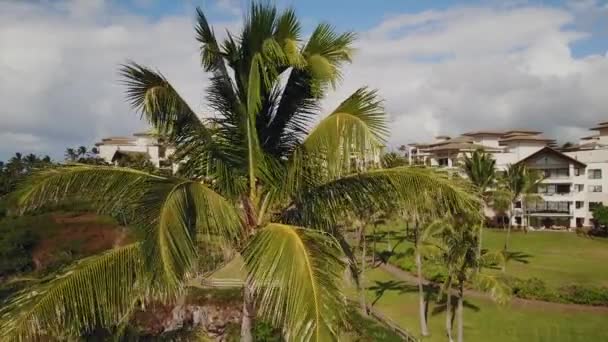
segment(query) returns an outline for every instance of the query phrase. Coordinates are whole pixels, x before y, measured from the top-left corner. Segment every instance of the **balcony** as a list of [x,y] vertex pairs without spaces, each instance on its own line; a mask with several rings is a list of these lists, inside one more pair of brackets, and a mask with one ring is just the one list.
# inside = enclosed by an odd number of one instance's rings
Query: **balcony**
[[543,175],[545,179],[560,180],[567,180],[571,178],[571,176],[568,168],[559,168],[557,169],[538,169]]
[[527,206],[526,211],[529,214],[547,214],[570,215],[574,213],[571,207],[571,203],[568,201],[541,201],[543,202],[532,203]]

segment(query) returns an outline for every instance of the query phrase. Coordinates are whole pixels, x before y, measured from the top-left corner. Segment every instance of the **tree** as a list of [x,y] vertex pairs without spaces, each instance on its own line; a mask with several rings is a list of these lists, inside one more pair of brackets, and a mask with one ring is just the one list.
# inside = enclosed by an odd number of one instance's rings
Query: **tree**
[[72,148],[66,148],[65,154],[64,154],[66,161],[68,161],[72,162],[76,161],[78,157],[78,153]]
[[[542,175],[536,170],[530,169],[523,163],[517,164],[510,164],[507,169],[501,181],[506,191],[511,195],[510,214],[507,235],[505,240],[504,251],[508,250],[510,236],[512,225],[512,217],[515,205],[518,200],[522,200],[522,210],[524,214],[522,221],[525,221],[525,212],[526,214],[525,202],[527,197],[529,201],[536,201],[537,197],[533,195],[538,185],[543,179]],[[525,226],[526,222],[521,223]]]
[[404,157],[394,152],[390,152],[385,154],[384,154],[381,159],[381,165],[385,168],[389,168],[403,166],[408,165],[408,160]]
[[595,227],[603,229],[604,231],[608,230],[608,207],[607,207],[602,204],[595,206],[592,213]]
[[447,218],[449,219],[434,222],[427,230],[427,240],[435,239],[434,245],[439,251],[443,262],[447,269],[447,276],[444,283],[446,298],[446,332],[449,341],[453,341],[452,332],[452,295],[454,286],[455,288],[457,303],[456,309],[457,341],[462,342],[464,338],[464,306],[465,284],[470,281],[478,288],[491,294],[492,299],[502,304],[507,302],[511,295],[511,290],[500,277],[482,272],[482,268],[504,263],[503,253],[487,252],[479,259],[476,254],[478,244],[477,240],[479,229],[475,227],[474,222],[467,222],[467,220]]
[[[465,173],[478,190],[479,194],[483,201],[482,215],[485,217],[485,209],[490,201],[490,193],[487,191],[491,188],[494,187],[496,178],[496,171],[495,166],[496,162],[492,155],[480,149],[474,151],[470,157],[465,154],[462,168]],[[477,252],[477,257],[481,259],[483,230],[483,223],[479,228]]]
[[176,147],[176,160],[182,162],[179,176],[162,176],[125,168],[83,165],[65,166],[33,175],[15,195],[22,210],[34,209],[42,205],[75,197],[91,199],[101,213],[125,210],[136,213],[130,225],[141,232],[139,241],[80,261],[58,276],[39,283],[9,301],[2,311],[2,336],[30,340],[44,333],[79,334],[103,325],[116,331],[127,322],[133,307],[154,301],[168,302],[183,295],[187,283],[217,264],[205,262],[224,249],[234,249],[243,255],[247,277],[244,292],[241,340],[252,341],[251,329],[257,315],[283,330],[288,339],[321,341],[335,340],[345,322],[346,303],[341,286],[349,248],[338,225],[351,214],[361,212],[373,202],[381,209],[399,203],[423,203],[433,215],[478,211],[479,202],[468,186],[432,169],[407,167],[351,172],[351,156],[370,157],[385,140],[388,131],[380,99],[375,91],[364,88],[357,90],[312,128],[310,124],[320,115],[320,102],[329,87],[339,83],[343,63],[350,61],[354,34],[335,32],[327,23],[316,26],[307,42],[302,42],[300,24],[292,9],[279,13],[273,6],[253,4],[239,34],[230,33],[222,43],[218,42],[202,11],[197,11],[196,36],[201,45],[202,68],[212,75],[206,98],[215,114],[211,119],[201,120],[161,74],[133,62],[121,68],[130,102],[154,128]]
[[82,158],[84,158],[87,154],[88,151],[86,146],[79,146],[76,151],[77,157]]

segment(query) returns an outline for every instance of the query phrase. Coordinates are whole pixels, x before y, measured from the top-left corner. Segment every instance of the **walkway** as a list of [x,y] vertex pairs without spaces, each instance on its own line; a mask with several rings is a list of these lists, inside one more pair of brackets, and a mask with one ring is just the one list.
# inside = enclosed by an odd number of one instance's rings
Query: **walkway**
[[[604,306],[595,306],[576,304],[570,304],[550,302],[513,297],[510,301],[510,305],[517,308],[524,308],[528,307],[539,308],[543,308],[556,311],[566,312],[571,311],[597,313],[608,314],[608,307]],[[389,273],[398,280],[408,283],[417,284],[417,278],[410,273],[390,264],[382,263],[379,267]],[[465,295],[475,298],[490,299],[490,296],[486,293],[468,289],[470,290],[465,290]],[[422,281],[425,285],[430,283],[426,279]]]

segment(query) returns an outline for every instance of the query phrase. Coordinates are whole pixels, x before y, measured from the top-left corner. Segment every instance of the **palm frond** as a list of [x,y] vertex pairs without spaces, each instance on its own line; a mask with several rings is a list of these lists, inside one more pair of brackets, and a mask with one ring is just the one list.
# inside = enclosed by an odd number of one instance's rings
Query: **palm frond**
[[69,199],[88,199],[102,213],[111,213],[115,210],[133,205],[139,200],[146,189],[156,183],[164,183],[169,181],[167,178],[146,173],[141,171],[125,168],[102,166],[74,165],[70,166],[45,169],[32,175],[23,182],[21,186],[13,195],[17,206],[23,211],[35,210],[43,206],[56,204]]
[[123,66],[120,71],[127,89],[127,98],[131,105],[136,109],[162,134],[167,135],[178,141],[188,138],[193,138],[189,135],[196,133],[203,134],[200,138],[211,138],[202,123],[186,102],[169,83],[162,74],[155,72],[148,68],[132,62]]
[[183,288],[184,280],[195,275],[198,269],[197,265],[199,248],[205,253],[211,253],[216,245],[227,247],[228,245],[236,242],[242,231],[240,219],[233,205],[218,194],[201,183],[190,181],[178,182],[159,186],[148,192],[138,207],[138,213],[142,224],[146,229],[146,236],[142,246],[144,250],[146,263],[152,276],[153,284],[158,287],[159,292],[170,296],[180,292]]
[[387,135],[386,118],[382,105],[382,101],[377,97],[377,91],[361,88],[344,101],[327,117],[320,122],[310,133],[303,143],[305,150],[310,153],[321,154],[326,158],[328,168],[334,172],[338,173],[340,169],[350,167],[350,162],[353,157],[363,159],[372,157],[377,154]]
[[52,336],[61,338],[76,337],[100,326],[112,327],[117,325],[136,303],[143,303],[148,295],[148,281],[139,244],[133,244],[111,250],[100,255],[85,258],[70,267],[62,274],[39,283],[12,297],[0,311],[0,333],[3,341],[32,341],[44,336]]
[[336,340],[344,318],[346,303],[341,290],[345,266],[341,259],[340,248],[337,242],[329,236],[320,232],[297,227],[273,223],[263,228],[253,239],[244,252],[245,263],[249,273],[249,281],[259,299],[259,314],[268,319],[278,326],[283,327],[289,339],[309,341],[323,341]]
[[374,170],[350,175],[316,186],[305,188],[295,194],[293,204],[283,215],[283,220],[292,224],[312,226],[323,225],[331,226],[350,213],[367,213],[371,207],[389,212],[395,209],[403,209],[415,215],[424,215],[430,219],[452,215],[463,215],[475,219],[479,219],[480,200],[471,189],[470,183],[451,177],[447,174],[432,169],[420,167],[400,167],[389,169]]
[[489,293],[491,298],[495,301],[500,304],[504,304],[508,302],[512,295],[512,289],[508,285],[506,281],[499,275],[494,275],[485,273],[481,272],[483,273],[478,273],[474,276],[473,281],[478,288]]

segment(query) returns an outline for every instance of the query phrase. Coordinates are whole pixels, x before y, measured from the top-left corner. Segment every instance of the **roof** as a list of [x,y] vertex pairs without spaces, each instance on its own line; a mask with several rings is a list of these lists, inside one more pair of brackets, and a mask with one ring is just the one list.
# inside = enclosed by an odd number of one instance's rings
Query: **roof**
[[445,135],[440,135],[438,136],[434,137],[437,139],[449,139],[452,137]]
[[449,143],[440,145],[425,149],[425,151],[432,152],[436,151],[457,150],[465,150],[472,151],[480,149],[488,151],[503,151],[499,148],[490,147],[478,144],[463,142],[451,142]]
[[560,150],[565,151],[571,151],[586,150],[590,150],[597,149],[595,148],[606,146],[596,141],[586,143],[582,144],[576,144],[569,147],[563,148]]
[[443,145],[450,143],[472,143],[473,141],[474,140],[470,137],[464,136],[460,136],[447,140],[428,144],[429,147],[431,147]]
[[525,163],[525,162],[535,158],[540,155],[545,154],[545,153],[555,155],[561,158],[568,160],[572,162],[576,165],[580,167],[584,167],[587,165],[569,156],[550,147],[545,147],[525,158],[516,163],[516,164]]
[[499,144],[501,144],[505,142],[520,141],[535,141],[549,143],[553,143],[556,141],[553,139],[551,139],[536,135],[525,135],[515,134],[508,137],[499,140]]
[[149,154],[147,152],[131,151],[125,151],[117,150],[114,154],[111,160],[113,162],[123,157],[130,156],[135,156],[142,155],[148,157],[146,158],[150,158]]
[[597,134],[593,134],[595,135],[592,135],[580,138],[580,140],[593,140],[599,138],[599,135]]
[[465,136],[503,136],[505,133],[501,131],[472,131],[474,132],[468,132],[461,135]]
[[505,137],[506,136],[516,134],[535,135],[543,133],[539,131],[527,130],[511,130],[504,132]]
[[598,126],[590,128],[590,130],[597,130],[604,129],[608,129],[608,122],[602,122],[598,124]]

